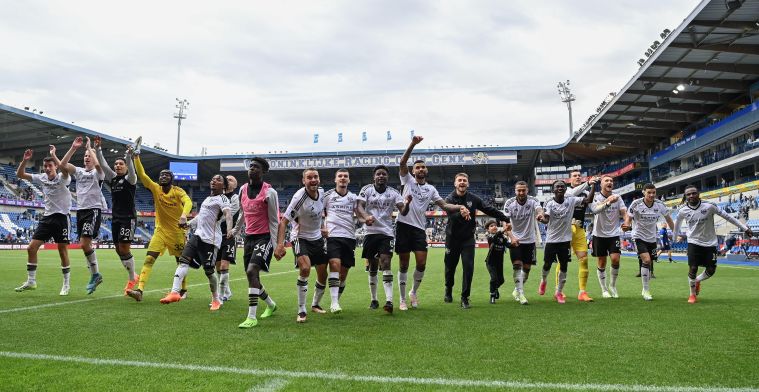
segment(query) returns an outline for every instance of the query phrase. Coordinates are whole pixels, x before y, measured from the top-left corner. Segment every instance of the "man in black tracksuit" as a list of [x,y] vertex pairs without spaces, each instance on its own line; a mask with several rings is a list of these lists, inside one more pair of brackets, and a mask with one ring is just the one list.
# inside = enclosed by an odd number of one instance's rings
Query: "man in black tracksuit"
[[454,285],[455,272],[460,258],[462,259],[463,271],[463,277],[461,297],[461,306],[465,309],[469,309],[469,298],[474,266],[475,240],[474,236],[476,225],[475,216],[477,209],[501,221],[509,236],[511,235],[508,224],[509,220],[502,212],[491,206],[486,204],[477,196],[467,191],[469,185],[468,180],[468,174],[460,173],[455,176],[454,182],[455,190],[446,198],[447,202],[465,206],[469,211],[469,220],[462,217],[460,213],[448,213],[448,223],[446,229],[446,238],[445,242],[446,250],[444,259],[445,265],[445,284],[446,288],[444,302],[452,302],[452,289]]

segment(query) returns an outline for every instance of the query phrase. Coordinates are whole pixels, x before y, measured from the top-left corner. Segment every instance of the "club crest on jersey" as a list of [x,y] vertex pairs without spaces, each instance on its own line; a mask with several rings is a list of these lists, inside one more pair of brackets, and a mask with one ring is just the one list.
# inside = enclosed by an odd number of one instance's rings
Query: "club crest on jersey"
[[472,207],[472,203],[471,201],[467,201],[466,204],[467,207],[470,208]]

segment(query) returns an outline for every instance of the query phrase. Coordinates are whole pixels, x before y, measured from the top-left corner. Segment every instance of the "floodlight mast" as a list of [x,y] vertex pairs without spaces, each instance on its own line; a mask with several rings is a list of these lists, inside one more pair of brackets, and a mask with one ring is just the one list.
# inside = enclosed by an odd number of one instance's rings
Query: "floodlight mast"
[[180,145],[181,126],[182,120],[187,118],[186,111],[190,103],[188,100],[184,99],[176,98],[177,103],[176,107],[179,111],[172,116],[178,120],[177,125],[177,137],[176,154],[179,155]]
[[570,85],[570,81],[566,79],[566,82],[559,82],[557,86],[559,95],[561,99],[561,101],[567,104],[567,106],[569,117],[569,132],[570,138],[574,136],[573,124],[572,117],[572,102],[575,101],[575,96],[571,92]]

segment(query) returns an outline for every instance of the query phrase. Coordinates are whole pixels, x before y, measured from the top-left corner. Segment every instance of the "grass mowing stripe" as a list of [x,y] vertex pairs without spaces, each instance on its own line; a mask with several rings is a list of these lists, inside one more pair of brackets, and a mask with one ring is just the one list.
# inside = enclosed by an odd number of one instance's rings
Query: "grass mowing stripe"
[[[88,302],[107,299],[120,298],[124,297],[123,292],[119,294],[109,296],[76,300],[52,303],[15,308],[0,310],[0,314],[7,313],[17,312],[40,309],[65,305]],[[144,291],[144,293],[160,292],[163,291],[171,290],[171,288],[163,288],[159,289],[156,289]],[[287,271],[269,274],[265,276],[271,276],[291,273],[297,271],[293,270],[294,271]],[[189,285],[186,287],[208,286],[207,282],[203,283],[199,283]],[[247,280],[247,276],[242,278],[230,279],[230,282],[243,280]]]
[[466,387],[501,388],[518,389],[544,389],[610,391],[680,392],[759,392],[759,388],[747,387],[712,387],[639,385],[609,384],[582,384],[487,380],[477,380],[434,378],[391,377],[352,375],[343,373],[315,372],[305,372],[270,369],[250,369],[231,367],[135,361],[116,359],[104,359],[83,357],[0,351],[0,357],[85,364],[101,366],[124,366],[192,371],[193,372],[226,373],[247,375],[346,381],[387,384],[400,384]]
[[290,383],[288,380],[279,378],[280,379],[272,379],[261,385],[257,385],[252,387],[248,392],[276,392],[281,390]]

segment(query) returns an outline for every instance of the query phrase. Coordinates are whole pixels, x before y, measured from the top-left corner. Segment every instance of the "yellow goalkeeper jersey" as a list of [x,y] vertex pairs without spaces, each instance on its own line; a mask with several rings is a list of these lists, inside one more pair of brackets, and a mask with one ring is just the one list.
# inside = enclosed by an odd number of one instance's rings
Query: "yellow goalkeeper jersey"
[[182,214],[188,215],[192,209],[192,201],[183,189],[176,186],[172,186],[168,193],[164,192],[162,187],[147,176],[141,163],[140,157],[136,156],[134,159],[136,173],[143,186],[151,192],[153,196],[156,215],[156,231],[161,230],[161,232],[169,235],[183,233],[186,231],[178,226],[180,218]]

